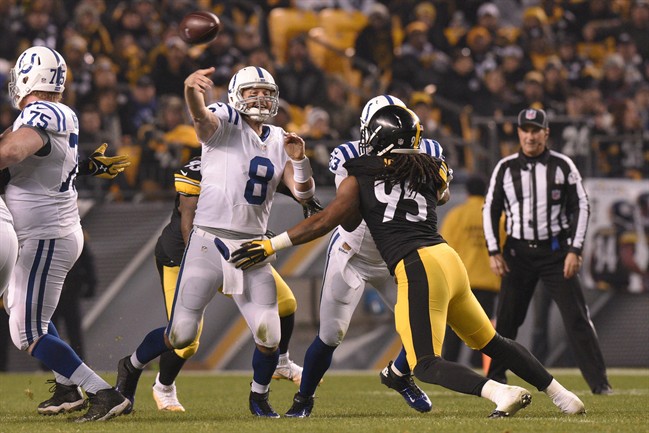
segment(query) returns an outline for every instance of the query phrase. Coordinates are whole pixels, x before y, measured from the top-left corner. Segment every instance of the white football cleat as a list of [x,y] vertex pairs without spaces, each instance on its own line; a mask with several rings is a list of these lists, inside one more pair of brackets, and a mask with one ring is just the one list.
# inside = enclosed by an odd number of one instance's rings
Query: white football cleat
[[581,414],[586,413],[585,405],[583,403],[575,394],[568,390],[564,390],[551,397],[554,404],[564,413],[572,415]]
[[158,374],[152,389],[153,397],[156,402],[158,409],[162,411],[185,412],[185,408],[182,406],[177,397],[175,382],[168,386],[164,385],[159,382],[159,374]]
[[512,416],[520,410],[528,406],[531,402],[532,397],[529,391],[521,387],[504,385],[497,393],[495,396],[494,401],[497,405],[496,409],[491,414],[488,418],[500,418]]
[[301,381],[303,368],[295,363],[287,357],[284,359],[280,359],[272,378],[278,380],[282,379],[289,380],[295,383],[295,384],[300,385]]

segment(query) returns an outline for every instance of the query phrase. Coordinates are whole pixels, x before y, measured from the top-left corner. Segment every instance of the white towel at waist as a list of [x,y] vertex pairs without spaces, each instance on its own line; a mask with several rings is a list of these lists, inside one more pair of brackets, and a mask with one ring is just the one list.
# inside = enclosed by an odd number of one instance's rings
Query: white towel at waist
[[194,230],[195,234],[204,238],[212,240],[220,253],[223,275],[223,284],[222,293],[229,295],[243,294],[244,284],[244,273],[268,264],[276,259],[276,255],[273,255],[262,262],[244,271],[235,267],[233,262],[230,262],[231,253],[240,247],[243,243],[259,239],[258,237],[247,239],[227,239],[219,237],[195,226]]

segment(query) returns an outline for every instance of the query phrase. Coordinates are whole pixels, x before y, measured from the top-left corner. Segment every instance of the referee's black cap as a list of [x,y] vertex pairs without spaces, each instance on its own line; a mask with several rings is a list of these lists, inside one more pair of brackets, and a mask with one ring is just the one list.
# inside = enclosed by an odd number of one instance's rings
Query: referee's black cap
[[521,127],[525,125],[532,125],[544,129],[548,128],[548,120],[546,112],[541,109],[537,109],[529,108],[521,111],[518,116],[518,126]]

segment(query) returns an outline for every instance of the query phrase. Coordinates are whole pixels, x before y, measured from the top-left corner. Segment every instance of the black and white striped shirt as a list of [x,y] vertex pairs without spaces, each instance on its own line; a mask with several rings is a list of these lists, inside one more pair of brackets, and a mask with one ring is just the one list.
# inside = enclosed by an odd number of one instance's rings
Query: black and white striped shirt
[[506,217],[505,227],[508,236],[518,240],[535,241],[546,241],[556,237],[567,238],[571,252],[581,254],[588,224],[589,212],[589,204],[587,195],[582,183],[581,175],[572,160],[563,154],[547,149],[540,157],[532,158],[527,157],[521,152],[501,159],[496,166],[491,177],[488,191],[483,209],[483,223],[487,245],[490,255],[500,253],[498,224],[503,210]]

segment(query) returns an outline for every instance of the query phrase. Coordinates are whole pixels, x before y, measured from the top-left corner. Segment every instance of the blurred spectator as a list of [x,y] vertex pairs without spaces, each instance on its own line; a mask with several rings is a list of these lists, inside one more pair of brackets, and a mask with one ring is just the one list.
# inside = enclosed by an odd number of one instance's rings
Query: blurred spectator
[[99,93],[106,89],[117,89],[120,83],[119,82],[117,74],[117,67],[108,57],[103,56],[96,58],[92,67],[92,90],[82,97],[78,95],[77,100],[77,107],[85,105],[89,103],[96,103]]
[[258,28],[253,25],[249,24],[238,28],[235,34],[235,47],[245,56],[249,55],[254,50],[262,45],[261,37]]
[[425,92],[413,92],[408,104],[408,107],[416,113],[420,120],[423,128],[422,136],[425,137],[442,141],[440,137],[441,133],[439,129],[439,113],[434,110],[433,101],[433,97],[429,94]]
[[571,89],[566,96],[565,111],[565,115],[567,118],[567,122],[563,127],[553,128],[550,132],[552,142],[560,145],[562,147],[555,149],[568,156],[573,160],[581,173],[592,173],[590,157],[591,128],[584,113],[585,113],[584,101],[581,96],[582,92],[577,89]]
[[125,114],[123,105],[126,101],[121,100],[120,95],[116,88],[105,88],[98,93],[96,102],[101,116],[101,128],[102,134],[106,141],[117,150],[122,144],[123,133],[124,131],[122,125]]
[[[641,57],[638,53],[636,42],[628,33],[622,33],[617,37],[616,44],[616,51],[622,58],[624,62],[625,76],[625,80],[629,85],[634,86],[644,80],[641,70],[643,61]],[[649,39],[645,43],[649,43]]]
[[625,72],[625,62],[621,55],[616,53],[611,53],[605,59],[602,68],[603,75],[598,86],[605,101],[609,104],[627,97],[631,96],[632,86],[627,82]]
[[280,98],[278,105],[278,110],[277,114],[273,117],[269,119],[270,124],[281,127],[288,132],[294,132],[298,133],[300,130],[300,126],[293,122],[292,111],[288,103],[284,100]]
[[[107,149],[111,151],[115,143],[110,143],[110,138],[102,129],[102,116],[97,104],[90,103],[81,107],[79,111],[79,121],[84,127],[79,136],[79,153],[80,159],[84,158],[90,155],[98,146],[104,142],[108,142],[111,146]],[[83,179],[89,179],[90,176],[77,177],[77,184]]]
[[576,2],[569,5],[570,9],[579,19],[575,21],[579,32],[579,36],[587,43],[592,43],[594,42],[601,43],[610,35],[612,30],[618,27],[622,21],[620,15],[613,10],[611,1],[606,0],[592,0],[585,2]]
[[509,39],[509,35],[501,28],[500,17],[501,19],[501,12],[495,3],[490,2],[485,2],[477,9],[477,18],[476,27],[480,27],[486,29],[490,34],[492,43],[496,46],[503,47],[510,44],[513,41]]
[[347,85],[342,77],[336,76],[331,76],[327,78],[327,98],[325,102],[321,107],[327,112],[331,119],[332,128],[336,131],[336,135],[340,138],[350,137],[352,128],[356,128],[358,115],[358,110],[349,103]]
[[523,23],[521,28],[521,32],[516,42],[530,58],[534,69],[541,70],[544,68],[547,57],[554,53],[555,42],[552,29],[548,23],[548,18],[545,12],[541,7],[536,6],[527,8],[523,15]]
[[409,24],[406,28],[406,37],[403,44],[397,50],[397,55],[392,66],[393,74],[393,80],[408,82],[415,90],[423,90],[427,85],[440,83],[443,75],[449,67],[449,57],[442,51],[435,48],[427,38],[428,32],[428,26],[424,23],[420,21],[416,21]]
[[527,107],[540,108],[538,109],[545,108],[547,105],[544,93],[544,78],[543,74],[537,71],[531,71],[526,74],[521,87],[520,94],[520,99],[510,107],[509,115],[514,115]]
[[645,82],[639,85],[634,95],[634,101],[637,105],[641,120],[641,128],[646,131],[649,131],[649,83]]
[[325,73],[311,61],[306,45],[306,35],[299,35],[289,41],[287,52],[286,64],[276,70],[275,80],[282,93],[282,97],[290,104],[296,105],[300,107],[304,107],[308,105],[317,106],[321,106],[325,104],[326,100],[326,80]]
[[254,65],[262,67],[268,71],[274,77],[276,77],[276,65],[273,57],[270,51],[264,47],[258,47],[251,52],[248,56],[248,58],[245,62],[245,66],[250,65]]
[[114,41],[115,51],[113,58],[117,69],[118,79],[121,83],[134,84],[141,75],[148,73],[151,66],[145,63],[146,53],[129,32],[118,34]]
[[[454,53],[451,67],[443,76],[440,82],[443,83],[437,89],[436,95],[442,97],[455,104],[461,108],[471,104],[480,88],[480,81],[475,72],[473,59],[468,48],[457,49]],[[442,114],[442,122],[450,126],[452,131],[457,135],[461,135],[462,131],[458,116],[458,113],[447,109],[443,109]]]
[[479,26],[475,26],[466,34],[466,46],[470,49],[472,58],[473,58],[476,75],[481,78],[486,70],[493,69],[497,64],[497,60],[493,44],[493,40],[492,36],[486,28]]
[[193,128],[190,123],[183,99],[175,95],[168,94],[160,97],[158,110],[155,123],[143,125],[138,132],[137,137],[141,152],[141,157],[138,172],[138,187],[145,198],[155,198],[165,191],[171,191],[173,187],[173,172],[187,162],[190,158],[199,154],[200,146]]
[[500,119],[509,111],[509,107],[514,101],[514,94],[506,85],[505,77],[501,68],[493,68],[485,72],[480,89],[474,96],[472,103],[475,114],[483,116],[491,116]]
[[561,114],[565,113],[565,107],[568,90],[568,84],[564,76],[562,64],[557,57],[552,57],[547,60],[543,73],[544,79],[544,94],[547,105],[546,109],[553,112],[556,114]]
[[609,136],[599,137],[597,142],[598,152],[598,166],[601,172],[610,177],[624,177],[636,179],[649,177],[649,138],[646,131],[642,129],[641,118],[636,105],[631,99],[617,101],[612,105],[611,112],[613,119],[613,127]]
[[[144,12],[141,14],[137,9],[145,8],[151,3],[139,0],[130,4],[125,2],[113,12],[112,17],[114,21],[111,30],[111,35],[120,36],[124,34],[129,34],[135,42],[144,52],[148,52],[155,47],[155,40],[150,31],[149,26],[153,26],[157,20],[157,14],[152,15]],[[120,53],[116,46],[116,54]]]
[[[424,1],[417,4],[414,9],[414,21],[419,21],[425,23],[428,27],[428,33],[427,38],[433,45],[437,49],[449,54],[452,48],[444,32],[446,25],[444,21],[444,13],[442,13],[441,20],[438,17],[438,8],[432,3],[428,1]],[[439,7],[443,5],[438,2]]]
[[66,59],[67,69],[66,95],[66,103],[75,107],[79,107],[78,102],[88,98],[92,89],[92,69],[91,64],[95,61],[87,49],[87,44],[84,38],[78,35],[74,34],[66,39],[63,49],[63,55]]
[[523,51],[520,46],[512,44],[505,47],[499,51],[500,61],[501,68],[506,81],[506,86],[510,92],[516,92],[519,84],[523,81],[526,73],[528,71],[532,68],[529,60],[525,59]]
[[331,119],[328,113],[323,109],[319,107],[311,107],[306,114],[306,123],[302,132],[301,135],[305,140],[316,140],[320,141],[337,140],[339,139],[337,132],[331,127]]
[[579,54],[575,37],[568,35],[558,40],[556,51],[567,75],[566,79],[571,87],[576,87],[582,89],[589,87],[593,84],[594,78],[595,66],[591,60]]
[[125,117],[124,132],[132,136],[136,136],[137,132],[143,125],[154,123],[158,108],[155,84],[150,76],[144,75],[137,80],[136,84],[130,87],[130,92],[126,109],[127,113]]
[[3,35],[0,39],[0,59],[10,60],[15,58],[20,51],[18,51],[18,39],[16,33],[18,29],[22,25],[19,8],[15,4],[15,0],[9,1],[0,1],[0,26],[3,30]]
[[32,46],[37,45],[46,46],[52,49],[57,49],[60,37],[58,28],[51,18],[44,4],[40,1],[35,1],[27,6],[23,21],[16,34],[18,45],[15,53],[19,53]]
[[355,68],[361,71],[363,77],[376,78],[377,75],[382,75],[391,72],[394,58],[394,45],[391,18],[387,7],[381,4],[376,4],[370,10],[368,16],[368,24],[359,32],[354,43],[355,53],[353,64]]
[[194,0],[161,0],[159,2],[158,11],[161,17],[162,24],[170,27],[174,27],[178,25],[184,16],[197,9]]
[[164,43],[164,49],[156,57],[154,61],[155,63],[151,74],[155,84],[159,96],[170,94],[183,98],[184,96],[184,81],[195,69],[188,55],[188,45],[177,36],[171,36]]
[[633,0],[631,6],[628,19],[623,22],[618,31],[621,32],[627,33],[635,43],[639,53],[644,62],[649,62],[649,0]]
[[81,36],[85,38],[88,45],[88,49],[92,55],[96,58],[103,55],[110,57],[113,53],[113,45],[110,33],[102,23],[100,19],[100,11],[92,5],[88,3],[81,3],[75,8],[74,19],[71,27],[78,32]]
[[[5,131],[7,128],[12,127],[15,120],[16,114],[8,97],[0,97],[0,133]],[[2,191],[1,187],[0,191]]]
[[[196,61],[200,68],[204,68],[215,67],[215,71],[210,77],[216,86],[227,86],[230,79],[235,71],[233,70],[235,65],[239,64],[244,62],[244,55],[233,45],[234,39],[234,32],[227,27],[223,27],[219,32],[215,40],[209,43]],[[263,66],[253,62],[252,64],[256,66],[263,67]]]

